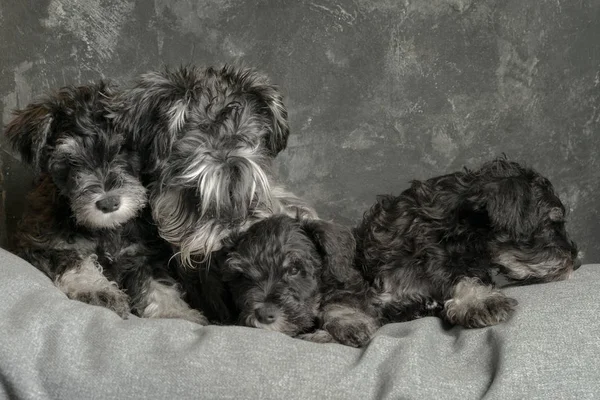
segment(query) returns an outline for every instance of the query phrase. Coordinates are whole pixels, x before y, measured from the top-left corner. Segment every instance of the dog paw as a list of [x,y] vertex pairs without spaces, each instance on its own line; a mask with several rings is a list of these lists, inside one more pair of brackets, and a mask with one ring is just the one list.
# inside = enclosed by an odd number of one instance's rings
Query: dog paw
[[129,298],[125,293],[118,289],[108,288],[110,289],[105,289],[90,291],[80,291],[69,295],[69,298],[92,305],[105,307],[117,313],[121,318],[126,319],[130,311]]
[[498,291],[499,295],[492,296],[479,302],[471,302],[467,307],[452,299],[446,302],[444,311],[446,318],[450,323],[463,326],[467,328],[479,328],[496,325],[509,319],[518,304],[517,300],[506,296]]
[[154,318],[182,319],[202,325],[209,325],[208,319],[199,311],[190,307],[180,299],[176,299],[175,304],[168,304],[168,306],[164,303],[151,303],[139,314],[143,318]]
[[324,330],[320,329],[314,332],[303,334],[297,336],[299,339],[316,343],[338,343],[332,336],[329,332]]
[[180,318],[190,321],[203,326],[209,325],[209,321],[208,320],[200,311],[193,309],[189,309],[189,311],[181,315]]
[[377,329],[377,324],[359,320],[343,319],[333,320],[322,327],[338,342],[345,345],[355,347],[363,347],[368,343]]

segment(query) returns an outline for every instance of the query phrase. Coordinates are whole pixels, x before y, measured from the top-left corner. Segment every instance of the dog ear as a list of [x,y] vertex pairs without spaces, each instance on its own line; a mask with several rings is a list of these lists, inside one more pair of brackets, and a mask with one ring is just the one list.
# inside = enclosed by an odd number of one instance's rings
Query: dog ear
[[221,71],[224,76],[237,82],[260,103],[261,112],[267,115],[271,121],[270,126],[271,133],[265,137],[265,144],[273,157],[286,148],[289,135],[288,114],[287,109],[284,104],[282,96],[277,86],[271,83],[268,77],[249,68],[237,67],[230,65],[225,65]]
[[147,161],[152,164],[151,169],[157,168],[159,162],[169,156],[173,145],[187,119],[189,110],[189,103],[197,85],[197,71],[191,67],[181,67],[174,71],[167,69],[163,71],[146,73],[139,78],[132,88],[124,91],[114,101],[112,114],[116,125],[128,133],[128,137],[131,141],[130,145],[135,149],[140,148],[149,150]]
[[244,237],[244,233],[237,230],[233,230],[229,235],[222,239],[221,245],[222,253],[227,254],[234,251],[238,246],[238,244],[243,237]]
[[272,119],[272,133],[267,138],[267,145],[274,157],[280,152],[286,148],[289,135],[288,114],[281,95],[279,93],[275,87],[270,87],[265,96],[268,109],[268,111]]
[[383,210],[388,211],[391,209],[395,202],[396,198],[395,196],[388,194],[381,194],[376,196],[376,202]]
[[351,231],[347,228],[343,226],[322,220],[311,220],[307,219],[302,221],[302,228],[315,245],[323,260],[323,265],[322,276],[327,280],[334,280],[338,282],[348,282],[355,278],[358,273],[354,268],[354,261],[356,244]]
[[236,261],[235,253],[239,243],[243,236],[243,233],[235,230],[222,240],[221,249],[216,252],[215,260],[222,273],[229,275],[242,272],[242,268]]
[[14,117],[8,124],[5,129],[5,134],[8,138],[11,145],[21,156],[22,160],[32,165],[38,172],[45,169],[43,160],[46,146],[50,137],[51,128],[53,120],[53,114],[50,102],[42,102],[33,102],[23,109],[14,111]]
[[509,232],[513,236],[524,234],[525,235],[531,234],[537,225],[535,218],[537,214],[533,200],[531,189],[526,181],[518,177],[507,177],[490,182],[481,187],[473,202],[479,210],[485,210],[487,214],[489,221],[493,228]]

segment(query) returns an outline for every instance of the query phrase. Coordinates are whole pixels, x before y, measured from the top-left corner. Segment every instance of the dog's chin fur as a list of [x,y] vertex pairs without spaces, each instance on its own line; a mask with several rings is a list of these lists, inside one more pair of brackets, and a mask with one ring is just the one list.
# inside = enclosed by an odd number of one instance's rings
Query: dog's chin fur
[[129,194],[125,194],[120,197],[121,201],[120,207],[115,211],[109,213],[105,213],[99,210],[96,206],[96,202],[106,196],[103,195],[92,195],[87,198],[77,200],[72,202],[72,208],[77,224],[90,229],[113,229],[118,227],[133,219],[140,214],[146,203],[145,190],[140,183],[138,186],[129,188]]
[[185,67],[142,75],[133,87],[123,92],[113,103],[112,117],[117,125],[127,133],[133,147],[138,149],[142,155],[144,175],[148,177],[150,192],[150,205],[161,236],[177,248],[182,266],[194,267],[194,259],[204,260],[222,247],[222,242],[233,230],[244,229],[264,217],[282,212],[310,217],[316,216],[315,211],[293,195],[277,188],[271,169],[272,159],[286,147],[289,133],[287,112],[278,89],[263,75],[249,69],[226,66],[220,69]]
[[178,256],[181,261],[182,266],[194,268],[200,262],[206,261],[211,254],[221,249],[223,240],[231,234],[234,229],[244,229],[250,224],[250,220],[244,221],[240,224],[226,223],[217,219],[202,220],[196,213],[197,211],[181,192],[175,190],[160,192],[153,202],[153,218],[157,223],[161,237],[170,243],[178,243]]
[[283,214],[293,217],[316,219],[317,215],[314,209],[302,200],[279,186],[273,186],[271,193],[273,197],[270,206],[255,204],[251,213],[244,218],[237,220],[229,218],[203,218],[198,212],[194,198],[186,195],[183,191],[174,189],[157,192],[151,201],[152,205],[153,218],[157,223],[161,237],[171,244],[176,244],[179,249],[178,253],[182,266],[194,268],[200,263],[205,262],[211,254],[220,250],[225,239],[235,232],[243,232],[255,223],[272,215]]
[[506,278],[523,283],[546,282],[567,279],[580,264],[576,245],[570,240],[565,228],[565,208],[556,195],[550,182],[534,170],[502,158],[484,164],[478,171],[467,170],[433,178],[426,181],[413,181],[411,187],[397,196],[379,196],[377,203],[367,212],[355,231],[357,243],[357,263],[373,286],[372,303],[379,311],[382,317],[392,321],[404,321],[428,315],[427,304],[445,304],[444,309],[433,311],[452,323],[470,327],[481,327],[502,322],[509,318],[517,302],[492,288],[492,272],[497,268]]

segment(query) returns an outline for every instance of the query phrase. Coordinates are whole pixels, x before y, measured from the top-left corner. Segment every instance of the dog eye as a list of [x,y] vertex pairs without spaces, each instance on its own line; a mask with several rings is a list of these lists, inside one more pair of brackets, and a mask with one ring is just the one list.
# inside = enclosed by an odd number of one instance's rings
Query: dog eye
[[297,266],[293,266],[287,270],[289,271],[287,272],[288,276],[296,276],[300,271],[300,270]]

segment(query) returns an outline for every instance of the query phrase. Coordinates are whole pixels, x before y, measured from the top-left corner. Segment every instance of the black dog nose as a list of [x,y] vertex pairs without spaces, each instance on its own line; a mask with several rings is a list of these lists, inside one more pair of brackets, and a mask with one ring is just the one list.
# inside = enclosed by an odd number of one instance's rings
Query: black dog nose
[[577,270],[578,269],[581,267],[582,263],[581,259],[577,258],[576,258],[573,263],[573,270]]
[[96,207],[104,213],[108,213],[116,211],[120,206],[120,198],[117,196],[108,196],[96,202]]
[[262,307],[256,309],[255,312],[256,317],[259,322],[265,324],[270,324],[274,322],[279,315],[279,311],[277,307],[273,304],[269,303],[265,303]]

